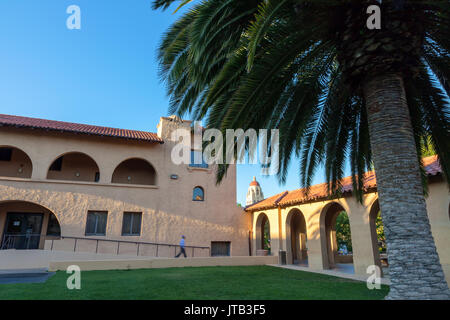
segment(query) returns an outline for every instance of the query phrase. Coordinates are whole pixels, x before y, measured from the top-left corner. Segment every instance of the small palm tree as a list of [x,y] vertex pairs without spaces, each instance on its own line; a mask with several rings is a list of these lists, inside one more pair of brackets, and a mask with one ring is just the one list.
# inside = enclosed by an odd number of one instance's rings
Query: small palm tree
[[[170,100],[170,111],[182,115],[188,112],[196,119],[206,119],[207,127],[223,129],[279,128],[281,161],[279,179],[284,183],[289,163],[294,155],[300,160],[300,178],[302,186],[309,186],[317,168],[323,164],[330,187],[330,193],[338,192],[347,160],[351,166],[355,195],[362,197],[364,172],[374,167],[376,172],[380,206],[386,235],[391,281],[389,299],[422,298],[449,298],[449,292],[434,244],[426,209],[421,161],[424,141],[428,141],[437,153],[446,178],[450,172],[449,100],[450,86],[450,0],[390,0],[381,1],[347,0],[205,0],[193,5],[164,35],[159,51],[161,75],[166,82]],[[367,26],[367,7],[374,4],[381,6],[382,29],[370,30]],[[156,0],[154,8],[165,8],[175,0]],[[218,181],[227,173],[226,165],[219,167]]]

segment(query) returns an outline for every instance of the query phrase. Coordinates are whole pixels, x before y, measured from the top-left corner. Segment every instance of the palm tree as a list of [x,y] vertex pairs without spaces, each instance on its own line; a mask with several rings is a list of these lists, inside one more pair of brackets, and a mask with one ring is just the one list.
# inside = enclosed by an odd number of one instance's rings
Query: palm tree
[[[323,164],[331,193],[338,192],[346,161],[351,165],[355,195],[361,200],[363,190],[363,173],[372,168],[376,170],[379,199],[385,230],[390,266],[391,285],[388,299],[434,299],[450,297],[431,231],[426,209],[421,159],[424,141],[428,141],[437,153],[446,178],[450,176],[449,96],[450,90],[450,0],[396,0],[374,1],[352,0],[206,0],[196,3],[171,26],[164,36],[159,51],[161,73],[170,97],[170,111],[182,115],[189,112],[194,119],[205,119],[207,127],[222,129],[277,128],[280,134],[280,183],[285,181],[289,162],[295,156],[300,162],[300,178],[302,186],[308,187],[317,168]],[[382,29],[367,29],[367,7],[372,4],[381,5]],[[154,8],[166,8],[176,0],[155,0]],[[219,166],[217,177],[219,182],[226,173],[227,165]]]

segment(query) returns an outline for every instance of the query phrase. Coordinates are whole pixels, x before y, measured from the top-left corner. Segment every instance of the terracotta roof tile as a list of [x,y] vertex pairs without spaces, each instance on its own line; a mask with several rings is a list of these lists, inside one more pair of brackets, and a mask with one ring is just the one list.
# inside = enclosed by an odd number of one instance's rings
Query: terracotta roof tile
[[73,123],[33,118],[18,116],[0,114],[0,126],[4,126],[24,128],[49,130],[50,131],[56,131],[80,134],[86,134],[100,136],[105,136],[126,139],[144,141],[148,142],[163,143],[162,139],[158,137],[156,133],[132,130],[114,128],[90,125]]
[[[305,194],[305,190],[304,188],[291,191],[287,191],[266,199],[245,208],[246,211],[253,211],[277,207],[278,205],[285,206],[328,198],[327,185],[326,183],[310,186],[310,190],[308,195]],[[442,173],[442,169],[440,166],[437,156],[430,156],[422,159],[426,173],[430,176],[434,176]],[[364,180],[364,189],[367,190],[376,188],[376,178],[374,170],[366,173]],[[349,193],[353,191],[352,181],[351,177],[346,177],[341,180],[342,187],[340,192],[344,193]]]
[[283,192],[273,196],[260,201],[252,205],[246,207],[245,210],[251,208],[251,211],[264,209],[276,207],[278,204],[288,192],[289,191],[284,191],[286,192]]

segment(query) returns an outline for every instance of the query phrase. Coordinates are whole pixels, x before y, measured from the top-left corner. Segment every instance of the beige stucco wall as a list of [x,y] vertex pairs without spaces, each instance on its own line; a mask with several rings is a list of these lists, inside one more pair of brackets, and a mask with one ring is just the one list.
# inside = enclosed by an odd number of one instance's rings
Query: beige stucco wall
[[449,190],[447,186],[444,182],[429,184],[429,195],[426,201],[432,232],[442,267],[446,276],[447,282],[450,286],[450,231]]
[[[356,275],[366,275],[367,266],[377,264],[372,239],[370,221],[370,214],[372,207],[377,199],[377,192],[365,194],[362,205],[353,197],[348,197],[331,200],[314,202],[281,208],[281,235],[278,231],[280,227],[278,215],[278,209],[271,209],[248,213],[253,216],[253,246],[257,247],[257,229],[258,217],[263,213],[267,215],[270,223],[270,231],[272,242],[272,254],[278,255],[278,249],[287,250],[287,260],[290,261],[289,243],[290,239],[287,235],[286,227],[287,217],[293,208],[300,210],[306,220],[307,236],[308,262],[311,269],[323,270],[328,268],[327,247],[325,229],[325,225],[322,220],[325,212],[332,203],[338,203],[348,214],[352,238],[353,252],[353,262]],[[427,200],[427,207],[433,235],[447,281],[450,283],[450,242],[449,191],[445,182],[440,180],[431,182],[429,186],[429,196]]]
[[161,268],[188,267],[217,266],[242,266],[276,264],[278,259],[274,256],[262,256],[258,257],[250,256],[237,256],[233,257],[206,257],[187,259],[164,259],[160,258],[156,259],[145,259],[133,260],[129,259],[123,260],[107,260],[85,261],[54,261],[50,262],[49,271],[67,270],[68,267],[72,265],[76,265],[80,267],[81,271],[104,270],[125,270],[138,269]]
[[[216,186],[214,169],[196,169],[184,164],[176,165],[171,162],[171,149],[175,143],[168,140],[170,131],[178,126],[164,121],[158,129],[165,138],[165,144],[127,141],[118,139],[4,128],[0,132],[0,145],[21,148],[30,158],[33,165],[32,179],[6,178],[0,176],[0,204],[5,201],[26,201],[43,206],[55,214],[60,222],[62,236],[85,237],[86,217],[89,210],[108,211],[106,239],[158,242],[178,244],[181,235],[186,235],[186,245],[210,247],[211,241],[231,241],[231,255],[249,255],[248,238],[251,225],[251,218],[236,206],[236,173],[235,166],[231,166],[226,178],[220,185]],[[100,179],[99,183],[91,182],[48,180],[47,174],[50,164],[61,155],[71,152],[81,152],[91,157],[99,167]],[[131,158],[138,158],[147,160],[156,170],[157,182],[154,186],[111,184],[112,175],[116,167],[125,160]],[[121,236],[123,214],[125,212],[143,212],[142,228],[140,237]],[[202,186],[205,191],[205,202],[192,201],[192,191],[195,186]],[[4,231],[5,213],[0,213],[0,234]],[[172,174],[179,175],[177,180],[169,179]]]

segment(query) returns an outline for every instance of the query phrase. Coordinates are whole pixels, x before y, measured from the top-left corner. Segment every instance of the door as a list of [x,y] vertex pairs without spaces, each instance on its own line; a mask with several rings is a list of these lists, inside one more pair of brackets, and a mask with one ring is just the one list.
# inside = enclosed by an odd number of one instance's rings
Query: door
[[40,236],[43,218],[43,213],[7,213],[7,217],[3,239],[1,249],[39,249]]

